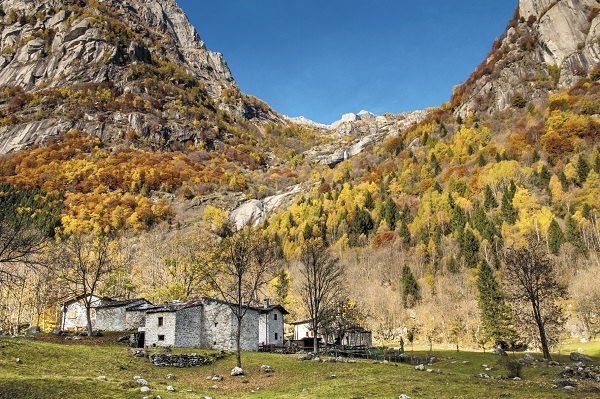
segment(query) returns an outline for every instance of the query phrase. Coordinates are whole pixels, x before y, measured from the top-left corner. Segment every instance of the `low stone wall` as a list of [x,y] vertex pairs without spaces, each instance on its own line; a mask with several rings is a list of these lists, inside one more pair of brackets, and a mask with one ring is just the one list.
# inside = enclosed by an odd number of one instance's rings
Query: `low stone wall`
[[210,357],[194,354],[183,354],[179,355],[171,354],[160,354],[152,354],[149,358],[152,363],[157,366],[164,367],[177,367],[182,368],[195,367],[212,364],[214,361],[214,359]]

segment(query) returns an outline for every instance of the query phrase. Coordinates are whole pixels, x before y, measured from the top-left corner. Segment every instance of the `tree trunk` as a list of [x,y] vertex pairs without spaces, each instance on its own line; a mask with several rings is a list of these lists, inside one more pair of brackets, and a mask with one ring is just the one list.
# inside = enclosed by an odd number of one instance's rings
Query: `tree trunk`
[[91,316],[91,304],[86,304],[86,310],[87,328],[88,336],[91,337],[93,336],[93,330]]
[[539,332],[543,355],[544,359],[548,361],[552,361],[547,340],[545,329],[540,313],[539,309],[534,309],[534,315],[535,319]]
[[318,338],[317,329],[316,325],[313,324],[313,350],[316,355],[319,351]]
[[238,322],[236,334],[236,363],[237,367],[242,368],[241,357],[241,319],[238,319]]

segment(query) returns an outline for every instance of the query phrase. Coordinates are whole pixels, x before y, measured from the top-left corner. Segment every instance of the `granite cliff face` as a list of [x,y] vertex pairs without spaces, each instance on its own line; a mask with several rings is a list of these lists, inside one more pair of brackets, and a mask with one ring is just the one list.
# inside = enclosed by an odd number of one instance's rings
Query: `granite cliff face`
[[[208,50],[192,25],[174,0],[132,0],[125,2],[117,0],[2,0],[0,4],[0,87],[4,88],[0,96],[0,154],[16,151],[74,128],[101,136],[103,140],[119,142],[128,134],[150,148],[176,148],[189,143],[207,142],[209,146],[220,138],[213,130],[218,110],[258,123],[280,119],[266,104],[240,93],[222,55]],[[109,96],[111,101],[93,103],[92,96]]]
[[[57,86],[72,82],[104,82],[108,80],[118,80],[121,66],[129,62],[151,62],[153,53],[184,67],[216,91],[219,87],[234,84],[234,80],[222,55],[208,50],[183,12],[173,0],[126,1],[108,0],[92,2],[49,0],[5,0],[0,3],[5,13],[1,32],[0,85],[20,86],[27,89]],[[130,28],[130,32],[110,32],[111,24],[110,19],[115,19]],[[113,37],[121,34],[126,37]]]
[[537,103],[543,101],[551,90],[572,86],[581,76],[586,76],[592,68],[600,63],[600,3],[596,0],[520,0],[518,8],[506,31],[495,43],[487,59],[480,65],[467,82],[455,89],[452,103],[456,110],[457,115],[465,116],[470,112],[486,112],[491,113],[504,110],[511,106],[514,95],[522,95],[527,102]]

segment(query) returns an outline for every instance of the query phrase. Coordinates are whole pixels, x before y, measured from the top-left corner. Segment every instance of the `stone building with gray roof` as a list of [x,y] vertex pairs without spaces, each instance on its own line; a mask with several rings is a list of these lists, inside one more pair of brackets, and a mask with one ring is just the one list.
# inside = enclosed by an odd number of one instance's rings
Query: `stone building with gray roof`
[[[203,298],[195,301],[169,303],[152,307],[146,311],[145,326],[138,330],[144,334],[145,346],[193,347],[226,350],[234,350],[236,345],[235,335],[237,328],[237,320],[232,310],[231,304],[212,298]],[[261,346],[283,346],[284,316],[289,313],[280,305],[271,305],[266,301],[263,306],[249,306],[242,321],[241,348],[245,351],[256,351]]]

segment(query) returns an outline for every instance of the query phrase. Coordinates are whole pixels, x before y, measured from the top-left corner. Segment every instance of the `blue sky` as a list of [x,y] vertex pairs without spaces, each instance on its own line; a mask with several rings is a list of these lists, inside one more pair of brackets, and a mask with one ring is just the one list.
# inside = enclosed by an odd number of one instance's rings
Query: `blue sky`
[[517,0],[430,0],[426,2],[397,0],[354,1],[350,0],[217,0],[177,0],[199,32],[209,49],[223,53],[242,91],[259,97],[279,112],[291,116],[303,115],[318,122],[329,123],[338,119],[344,113],[365,109],[378,114],[389,112],[396,113],[439,105],[449,99],[454,85],[463,82],[488,53],[494,39],[502,34],[517,5]]

